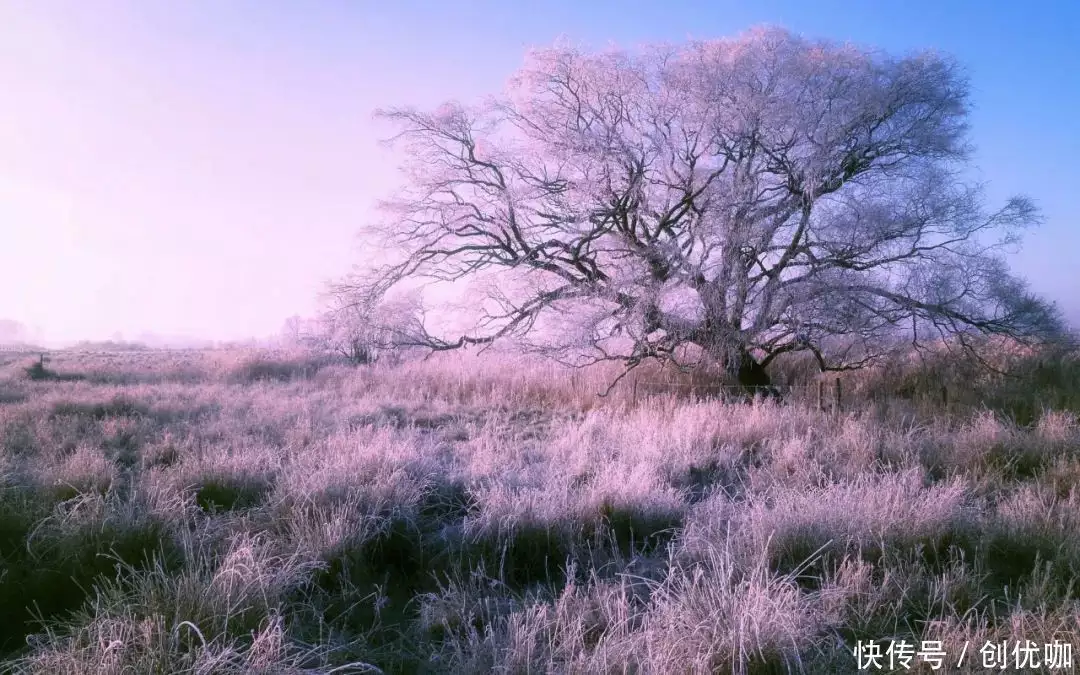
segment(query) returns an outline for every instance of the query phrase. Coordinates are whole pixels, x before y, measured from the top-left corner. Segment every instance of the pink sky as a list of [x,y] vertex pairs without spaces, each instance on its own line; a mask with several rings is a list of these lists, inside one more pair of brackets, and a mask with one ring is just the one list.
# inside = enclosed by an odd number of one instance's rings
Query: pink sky
[[0,5],[0,92],[8,104],[0,106],[0,315],[40,328],[49,339],[104,338],[118,331],[132,337],[145,330],[226,339],[273,333],[288,314],[310,312],[323,279],[346,270],[356,256],[354,234],[374,199],[388,189],[394,176],[375,144],[383,133],[370,123],[372,108],[404,93],[369,75],[372,60],[341,64],[341,70],[315,70],[275,44],[271,33],[263,43],[231,44],[226,31],[204,31],[198,17],[177,12],[131,12],[133,5],[90,3],[84,7],[24,3]]
[[[526,46],[551,44],[561,33],[597,45],[734,34],[760,22],[777,22],[816,36],[860,40],[897,52],[933,45],[978,62],[974,68],[976,157],[997,201],[1016,191],[1029,192],[1047,209],[1048,225],[1028,239],[1017,269],[1079,319],[1072,262],[1076,245],[1071,160],[1041,150],[1050,142],[1066,158],[1078,135],[1049,120],[1068,108],[1016,94],[1027,79],[993,80],[1026,67],[1002,59],[1045,58],[1040,68],[1060,67],[1060,59],[1037,51],[1050,42],[1030,40],[1028,51],[981,46],[1013,35],[1016,18],[983,27],[999,36],[970,42],[942,15],[935,24],[917,9],[891,8],[896,17],[850,8],[824,13],[792,1],[675,12],[656,3],[560,1],[543,7],[510,3],[338,2],[119,0],[0,0],[0,316],[37,328],[50,340],[102,339],[119,332],[130,338],[145,331],[214,339],[236,339],[274,334],[289,315],[311,313],[324,280],[346,271],[361,255],[354,234],[396,181],[395,162],[376,142],[390,131],[370,119],[375,107],[409,103],[429,107],[454,96],[467,101],[496,90],[520,64]],[[1052,139],[1032,140],[1042,129],[1055,131]],[[1038,87],[1047,98],[1066,89]]]

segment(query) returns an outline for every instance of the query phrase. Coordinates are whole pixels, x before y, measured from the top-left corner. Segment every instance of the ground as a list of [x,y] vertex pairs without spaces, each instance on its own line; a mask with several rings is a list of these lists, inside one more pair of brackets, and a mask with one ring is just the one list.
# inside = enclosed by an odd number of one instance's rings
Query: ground
[[[188,672],[823,673],[855,671],[870,639],[880,641],[885,671],[902,639],[919,650],[941,640],[947,672],[981,671],[984,643],[1008,641],[1010,664],[1016,642],[1078,646],[1080,615],[1075,583],[1080,567],[1080,426],[1074,411],[1045,408],[1021,425],[990,409],[967,407],[947,413],[897,397],[833,412],[790,397],[783,405],[696,399],[623,382],[608,398],[598,397],[612,371],[569,372],[508,356],[452,355],[420,363],[358,368],[290,355],[136,351],[119,354],[56,353],[34,370],[31,354],[0,355],[0,671],[53,673]],[[911,671],[930,672],[928,658],[915,656]]]

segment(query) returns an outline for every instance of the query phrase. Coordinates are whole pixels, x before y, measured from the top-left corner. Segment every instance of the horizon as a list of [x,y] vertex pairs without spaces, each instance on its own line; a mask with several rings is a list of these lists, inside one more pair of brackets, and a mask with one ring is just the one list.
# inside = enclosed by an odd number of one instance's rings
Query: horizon
[[1013,194],[1029,194],[1040,207],[1046,222],[1025,236],[1022,250],[1008,262],[1041,295],[1058,303],[1073,328],[1080,327],[1080,304],[1070,272],[1071,254],[1080,249],[1080,235],[1071,226],[1080,212],[1069,191],[1080,179],[1080,171],[1071,161],[1080,146],[1069,112],[1080,102],[1080,71],[1070,68],[1069,36],[1080,32],[1080,11],[1062,2],[1010,7],[920,2],[876,8],[787,1],[706,9],[704,3],[682,2],[660,8],[637,2],[510,7],[491,2],[462,5],[326,3],[313,8],[277,2],[219,4],[24,2],[0,2],[0,84],[16,103],[0,111],[0,319],[14,321],[51,344],[153,335],[176,340],[227,342],[275,336],[289,316],[312,314],[323,284],[363,258],[355,235],[395,185],[397,158],[378,143],[391,129],[371,119],[376,107],[410,104],[429,109],[450,98],[469,102],[497,92],[522,63],[527,49],[549,45],[561,37],[597,47],[736,35],[760,24],[779,25],[806,36],[873,46],[894,55],[931,48],[953,55],[971,75],[973,175],[985,181],[991,209]]

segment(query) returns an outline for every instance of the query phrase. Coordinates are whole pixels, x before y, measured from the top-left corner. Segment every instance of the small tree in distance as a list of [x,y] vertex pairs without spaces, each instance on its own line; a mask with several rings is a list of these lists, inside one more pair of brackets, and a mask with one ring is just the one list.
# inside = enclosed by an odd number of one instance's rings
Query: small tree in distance
[[365,312],[356,308],[349,308],[336,311],[329,311],[320,316],[319,331],[310,340],[313,345],[319,347],[324,351],[332,352],[344,357],[354,364],[363,365],[374,362],[377,357],[377,335],[370,329]]
[[397,358],[405,348],[410,329],[418,320],[418,307],[416,297],[409,296],[373,304],[341,302],[339,297],[329,294],[328,304],[316,318],[306,320],[298,316],[287,318],[282,330],[282,336],[286,343],[305,347],[314,351],[341,356],[356,365],[365,365],[388,357]]
[[1032,201],[1020,196],[987,210],[981,186],[966,183],[968,87],[956,64],[932,52],[897,58],[866,49],[806,39],[768,27],[729,39],[594,54],[561,45],[532,52],[503,95],[473,108],[450,102],[431,112],[399,107],[378,113],[401,128],[393,140],[406,151],[406,183],[367,234],[397,256],[388,264],[361,270],[336,287],[346,305],[365,306],[406,281],[453,282],[493,272],[500,276],[471,329],[449,337],[418,325],[408,341],[437,351],[510,338],[527,339],[552,319],[572,322],[577,330],[548,333],[545,344],[555,353],[585,346],[583,363],[616,359],[631,369],[649,357],[678,361],[686,346],[697,346],[746,386],[769,386],[768,365],[782,353],[811,352],[821,371],[859,368],[880,358],[899,340],[915,344],[944,337],[977,357],[976,334],[1002,335],[1025,341],[1053,338],[1064,330],[1056,308],[1028,292],[1024,283],[1010,274],[1001,256],[1039,216]]

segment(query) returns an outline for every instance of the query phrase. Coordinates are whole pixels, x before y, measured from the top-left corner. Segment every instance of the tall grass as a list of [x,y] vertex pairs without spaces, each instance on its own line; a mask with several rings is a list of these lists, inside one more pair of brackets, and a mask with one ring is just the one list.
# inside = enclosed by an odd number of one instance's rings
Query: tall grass
[[[1080,605],[1077,601],[1080,451],[1075,362],[1071,356],[1017,356],[1012,378],[975,378],[917,361],[850,377],[843,413],[819,411],[813,401],[735,403],[703,396],[692,388],[710,379],[649,365],[602,397],[614,369],[564,370],[523,357],[452,354],[426,361],[358,368],[296,353],[158,352],[53,353],[47,365],[67,378],[26,379],[26,357],[0,365],[0,669],[31,673],[214,672],[851,672],[857,640],[941,640],[953,656],[993,639],[1080,640]],[[948,414],[919,399],[944,383],[958,392]],[[785,382],[814,381],[788,361]],[[1019,414],[1022,390],[1041,403]]]

